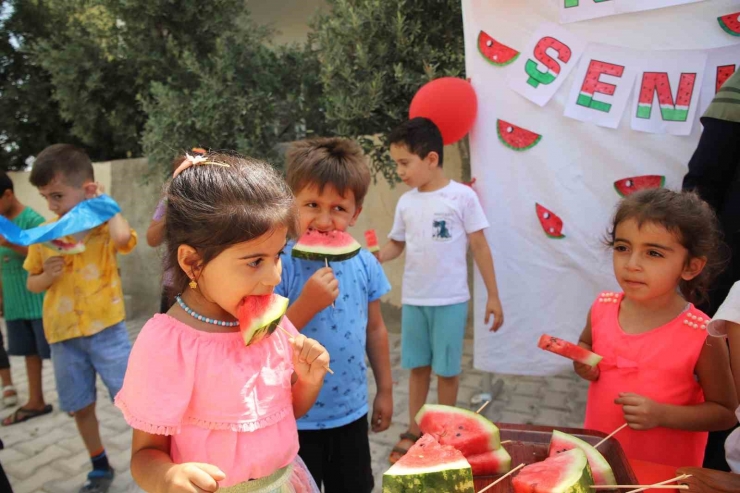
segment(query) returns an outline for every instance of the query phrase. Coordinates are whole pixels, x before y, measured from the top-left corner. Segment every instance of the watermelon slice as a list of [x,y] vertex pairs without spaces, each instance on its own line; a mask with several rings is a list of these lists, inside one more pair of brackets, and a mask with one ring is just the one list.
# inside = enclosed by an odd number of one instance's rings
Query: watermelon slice
[[84,243],[80,242],[66,242],[61,239],[55,239],[48,242],[44,242],[43,245],[55,251],[60,254],[65,255],[71,255],[83,252],[85,251],[85,247]]
[[597,449],[586,442],[574,436],[555,430],[554,429],[549,448],[548,455],[552,457],[567,451],[574,449],[580,449],[585,453],[596,485],[618,485],[612,469],[608,462],[605,458]]
[[272,334],[276,330],[288,307],[288,299],[278,295],[270,294],[271,295],[253,296],[248,296],[241,302],[238,308],[238,316],[240,324],[240,328],[245,344],[250,345],[256,343]]
[[442,405],[425,404],[417,414],[415,420],[424,434],[432,435],[443,445],[449,445],[454,447],[467,457],[500,449],[500,437],[498,428],[490,421],[484,417],[471,411],[455,407]]
[[539,338],[538,347],[542,349],[567,358],[577,362],[592,366],[596,366],[604,358],[584,348],[559,338],[544,334]]
[[460,452],[453,447],[441,445],[430,435],[423,435],[383,476],[383,493],[397,493],[438,492],[475,493],[472,471],[470,465]]
[[478,38],[478,50],[490,64],[497,66],[505,66],[514,62],[518,57],[520,53],[517,51],[501,43],[500,43],[483,31],[480,31]]
[[366,241],[367,249],[371,252],[376,252],[380,250],[376,233],[374,229],[371,229],[364,232],[364,234]]
[[592,491],[591,487],[594,483],[585,453],[581,450],[576,448],[522,468],[512,481],[512,485],[515,493],[584,493]]
[[504,474],[510,471],[511,467],[511,458],[508,452],[502,446],[497,450],[488,452],[481,454],[477,454],[466,457],[471,466],[474,476],[480,476]]
[[665,176],[655,175],[646,175],[644,176],[632,177],[619,180],[614,183],[614,188],[621,197],[625,197],[641,190],[656,188],[662,188],[665,184]]
[[566,236],[562,234],[563,222],[559,217],[544,207],[536,203],[536,213],[542,227],[548,237],[552,239],[562,239]]
[[718,18],[719,25],[724,31],[733,36],[740,36],[740,11],[735,13],[729,14]]
[[543,137],[540,135],[507,122],[499,119],[497,122],[497,129],[499,140],[507,147],[516,151],[525,151],[537,145]]
[[292,251],[292,256],[298,258],[309,260],[333,261],[335,262],[349,259],[357,255],[361,248],[360,244],[350,235],[345,232],[336,230],[328,232],[324,232],[316,230],[308,230],[297,242]]

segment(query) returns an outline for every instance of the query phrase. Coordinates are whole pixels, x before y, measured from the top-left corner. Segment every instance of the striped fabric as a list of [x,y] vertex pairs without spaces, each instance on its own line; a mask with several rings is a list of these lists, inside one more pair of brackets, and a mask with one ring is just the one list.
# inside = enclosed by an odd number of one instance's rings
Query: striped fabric
[[740,69],[734,75],[723,84],[705,113],[703,117],[707,118],[712,118],[725,121],[740,122]]
[[[7,247],[0,247],[0,269],[2,273],[2,287],[4,307],[4,316],[6,320],[30,320],[42,318],[42,310],[44,293],[36,294],[27,291],[26,284],[28,274],[23,268],[24,257]],[[38,226],[44,222],[44,218],[32,209],[27,207],[12,221],[21,229],[28,229]]]

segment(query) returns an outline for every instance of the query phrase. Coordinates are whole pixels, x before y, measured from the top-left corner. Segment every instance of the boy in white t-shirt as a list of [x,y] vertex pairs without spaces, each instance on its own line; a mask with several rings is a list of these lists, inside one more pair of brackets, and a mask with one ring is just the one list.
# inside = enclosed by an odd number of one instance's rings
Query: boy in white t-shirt
[[467,324],[469,294],[466,254],[469,243],[488,292],[485,314],[485,322],[494,317],[492,331],[498,330],[503,323],[503,312],[499,298],[491,252],[483,231],[489,225],[477,196],[472,188],[446,178],[443,171],[443,141],[439,130],[433,122],[425,118],[415,118],[399,126],[389,135],[390,153],[397,166],[396,171],[405,184],[413,188],[402,196],[397,205],[393,228],[389,235],[390,241],[377,254],[380,263],[395,259],[406,249],[402,294],[402,367],[411,370],[409,385],[409,406],[410,420],[408,432],[402,434],[389,459],[394,464],[419,437],[420,431],[414,417],[426,401],[432,370],[438,377],[438,403],[453,406],[457,400],[465,328]]
[[[727,337],[729,344],[731,365],[737,393],[740,397],[740,282],[736,282],[731,289],[727,297],[707,327],[709,334],[716,337]],[[725,450],[727,462],[734,473],[740,474],[740,428],[737,428],[730,434],[725,443]],[[740,420],[740,406],[735,413]]]

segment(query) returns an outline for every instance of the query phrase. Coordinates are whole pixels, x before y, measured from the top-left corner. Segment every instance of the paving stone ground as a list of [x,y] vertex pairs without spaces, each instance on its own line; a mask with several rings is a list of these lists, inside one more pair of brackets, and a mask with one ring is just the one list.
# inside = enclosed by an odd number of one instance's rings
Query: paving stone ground
[[[9,477],[14,493],[75,493],[84,481],[89,468],[89,458],[75,426],[74,420],[58,409],[58,401],[52,368],[48,360],[44,366],[44,392],[46,400],[56,408],[52,414],[9,427],[0,427],[0,437],[6,446],[0,453],[0,461]],[[471,407],[470,400],[491,382],[503,387],[483,413],[490,419],[500,422],[536,424],[567,427],[582,427],[585,409],[587,383],[577,378],[572,372],[548,377],[535,377],[486,374],[472,368],[472,340],[466,340],[463,362],[463,371],[458,401],[458,406]],[[131,431],[116,408],[111,403],[102,382],[98,381],[99,397],[97,411],[102,437],[111,462],[118,474],[109,493],[130,493],[139,491],[130,475]],[[400,336],[391,333],[390,337],[394,387],[394,409],[393,424],[386,432],[370,435],[373,468],[376,478],[376,491],[381,492],[382,473],[389,467],[387,458],[398,437],[408,427],[408,373],[400,368]],[[11,357],[12,373],[21,404],[26,396],[27,382],[23,358]],[[127,322],[132,341],[136,337],[145,320],[141,319]],[[436,402],[436,382],[432,382],[429,402]],[[369,373],[371,403],[375,389],[372,373]],[[13,410],[0,410],[3,417]]]

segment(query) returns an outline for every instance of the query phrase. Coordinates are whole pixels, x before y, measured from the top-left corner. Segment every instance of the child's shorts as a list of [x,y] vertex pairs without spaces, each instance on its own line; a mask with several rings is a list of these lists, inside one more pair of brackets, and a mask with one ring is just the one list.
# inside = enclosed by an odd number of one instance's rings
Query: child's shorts
[[401,363],[403,368],[408,369],[431,366],[434,373],[443,377],[452,377],[460,374],[463,349],[463,344],[468,312],[468,302],[450,305],[438,306],[430,306],[402,305]]
[[122,387],[131,347],[129,336],[123,321],[91,336],[70,339],[50,345],[60,406],[63,411],[76,412],[96,402],[96,377],[98,373],[113,399]]
[[50,348],[45,337],[42,319],[12,320],[6,321],[8,340],[8,354],[15,356],[32,356],[37,355],[43,359],[50,359]]

